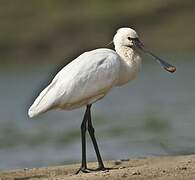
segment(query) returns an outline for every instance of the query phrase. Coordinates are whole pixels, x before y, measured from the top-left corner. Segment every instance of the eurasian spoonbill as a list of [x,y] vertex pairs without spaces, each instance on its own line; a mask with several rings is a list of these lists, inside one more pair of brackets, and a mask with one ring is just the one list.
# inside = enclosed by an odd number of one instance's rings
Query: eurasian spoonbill
[[91,171],[87,168],[86,155],[86,130],[88,130],[90,136],[97,156],[98,164],[99,165],[97,170],[105,170],[105,169],[98,147],[95,136],[91,118],[91,108],[92,104],[101,99],[114,87],[123,85],[134,79],[137,75],[141,66],[141,58],[139,54],[139,49],[154,57],[164,69],[170,72],[175,72],[176,68],[158,57],[146,49],[139,39],[138,35],[135,30],[126,27],[118,29],[113,39],[113,42],[115,47],[115,51],[107,48],[101,48],[86,52],[82,54],[66,66],[59,72],[57,74],[52,81],[38,96],[28,111],[28,116],[33,117],[52,109],[56,109],[69,110],[81,107],[82,106],[86,106],[86,110],[84,116],[81,126],[82,154],[82,161],[81,166],[78,172],[87,172]]

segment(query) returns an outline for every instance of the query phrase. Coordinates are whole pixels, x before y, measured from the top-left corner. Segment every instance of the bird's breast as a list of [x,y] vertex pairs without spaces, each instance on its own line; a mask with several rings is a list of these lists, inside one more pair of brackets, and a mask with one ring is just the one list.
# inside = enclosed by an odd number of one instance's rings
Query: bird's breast
[[141,57],[139,55],[135,55],[134,57],[122,59],[121,61],[120,76],[118,84],[120,86],[127,83],[132,80],[136,78],[141,68]]

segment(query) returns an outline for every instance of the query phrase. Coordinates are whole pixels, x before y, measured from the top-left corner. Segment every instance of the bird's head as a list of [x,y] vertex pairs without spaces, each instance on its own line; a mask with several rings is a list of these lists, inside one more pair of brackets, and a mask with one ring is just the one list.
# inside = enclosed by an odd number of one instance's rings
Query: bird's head
[[142,42],[141,42],[137,33],[134,29],[126,27],[124,27],[119,29],[118,29],[116,34],[115,35],[113,39],[113,41],[115,48],[119,48],[124,47],[130,48],[134,50],[137,49],[139,49],[153,57],[157,60],[161,67],[165,69],[167,71],[172,73],[176,71],[176,68],[170,64],[160,58],[145,48]]
[[133,48],[135,46],[135,42],[138,41],[139,41],[139,39],[138,35],[135,30],[134,30],[130,28],[125,27],[123,28],[118,29],[116,34],[115,35],[113,39],[113,44],[114,42],[115,47],[118,46],[123,46]]

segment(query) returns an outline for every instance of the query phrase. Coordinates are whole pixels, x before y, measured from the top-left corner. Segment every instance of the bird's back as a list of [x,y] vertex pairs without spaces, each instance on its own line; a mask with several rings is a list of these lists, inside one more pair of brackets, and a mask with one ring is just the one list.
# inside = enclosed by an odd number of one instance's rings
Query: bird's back
[[66,66],[58,73],[50,84],[42,91],[33,104],[30,108],[28,113],[30,117],[32,117],[49,110],[55,108],[67,109],[71,109],[79,107],[88,103],[91,103],[103,97],[112,87],[116,85],[119,78],[120,64],[120,58],[115,51],[108,49],[101,48],[103,49],[97,49],[92,51],[86,52],[82,54]]

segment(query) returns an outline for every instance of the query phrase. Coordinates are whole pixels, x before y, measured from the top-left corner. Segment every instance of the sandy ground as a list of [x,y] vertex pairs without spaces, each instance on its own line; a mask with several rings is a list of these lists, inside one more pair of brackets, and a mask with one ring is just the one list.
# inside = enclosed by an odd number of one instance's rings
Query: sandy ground
[[[33,180],[37,179],[46,180],[78,180],[101,180],[105,179],[114,180],[123,180],[127,179],[144,180],[149,180],[153,179],[158,180],[188,180],[195,179],[195,155],[188,156],[156,157],[152,157],[140,159],[132,159],[112,161],[105,162],[105,166],[112,169],[107,171],[102,172],[82,173],[76,175],[75,173],[80,166],[79,164],[52,167],[42,168],[25,169],[21,170],[5,171],[0,171],[0,180]],[[90,168],[95,168],[97,163],[89,163],[88,166]]]

